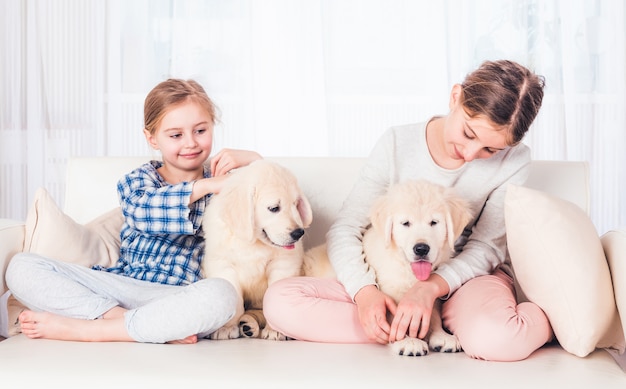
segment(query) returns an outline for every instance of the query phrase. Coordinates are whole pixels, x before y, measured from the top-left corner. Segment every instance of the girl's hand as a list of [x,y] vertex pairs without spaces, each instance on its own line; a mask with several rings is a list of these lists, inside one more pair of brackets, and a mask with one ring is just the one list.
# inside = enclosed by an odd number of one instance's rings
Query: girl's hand
[[396,306],[393,299],[383,293],[374,285],[369,285],[362,288],[355,296],[355,301],[357,305],[360,322],[368,338],[382,344],[387,344],[389,340],[390,326],[386,318],[388,309],[393,314],[395,314]]
[[210,159],[211,177],[198,180],[195,182],[190,199],[190,204],[196,201],[200,198],[209,194],[216,194],[220,192],[223,187],[229,171],[236,168],[247,165],[251,162],[262,158],[258,153],[246,150],[223,149]]
[[201,198],[209,194],[216,194],[220,192],[223,187],[225,182],[228,177],[227,175],[223,175],[207,178],[203,178],[195,182],[193,186],[192,191],[189,202],[191,204]]
[[212,158],[211,157],[210,166],[212,177],[218,177],[227,174],[230,170],[247,165],[255,160],[262,159],[261,155],[253,151],[245,150],[227,149],[223,149]]
[[412,287],[407,292],[399,302],[395,315],[392,321],[389,336],[391,342],[403,339],[407,335],[414,338],[424,338],[427,334],[429,329],[432,312],[435,300],[439,297],[447,294],[447,284],[439,275],[432,275],[427,281],[419,281]]

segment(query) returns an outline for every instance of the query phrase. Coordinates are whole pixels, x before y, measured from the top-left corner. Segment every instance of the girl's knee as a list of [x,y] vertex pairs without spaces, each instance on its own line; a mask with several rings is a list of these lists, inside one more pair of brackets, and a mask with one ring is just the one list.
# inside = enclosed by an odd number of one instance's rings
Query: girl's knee
[[210,279],[205,279],[193,284],[198,292],[198,298],[199,304],[203,307],[211,306],[212,310],[201,309],[201,312],[210,312],[212,318],[216,311],[221,316],[232,318],[235,314],[238,301],[238,294],[235,288],[231,283],[224,279],[218,278],[214,278]]
[[292,280],[288,278],[286,279],[282,279],[275,282],[273,284],[269,285],[264,295],[264,308],[268,303],[272,303],[277,300],[280,300],[286,296],[285,292],[286,288],[291,288]]
[[18,253],[13,257],[9,263],[5,273],[5,280],[8,288],[14,293],[20,289],[23,281],[29,279],[31,264],[31,256],[26,253]]
[[463,350],[470,356],[477,359],[496,361],[516,361],[525,359],[533,352],[550,340],[551,334],[550,324],[541,310],[532,303],[531,306],[520,306],[517,313],[506,320],[502,320],[486,314],[476,313],[470,323],[465,323],[464,328],[457,333]]
[[271,322],[278,315],[284,311],[285,299],[289,294],[284,292],[290,283],[289,279],[282,279],[268,286],[263,299],[263,312],[266,319]]
[[277,328],[282,327],[283,322],[291,320],[294,310],[298,304],[302,304],[302,306],[306,306],[307,302],[305,296],[310,294],[306,290],[308,285],[305,281],[305,277],[295,277],[293,278],[288,278],[277,281],[268,287],[264,295],[263,304],[263,313],[267,321],[272,327]]
[[539,347],[528,348],[528,344],[518,344],[515,339],[508,336],[500,336],[496,335],[485,338],[466,338],[460,341],[462,347],[464,352],[471,357],[476,359],[492,361],[517,361],[525,359],[534,351]]

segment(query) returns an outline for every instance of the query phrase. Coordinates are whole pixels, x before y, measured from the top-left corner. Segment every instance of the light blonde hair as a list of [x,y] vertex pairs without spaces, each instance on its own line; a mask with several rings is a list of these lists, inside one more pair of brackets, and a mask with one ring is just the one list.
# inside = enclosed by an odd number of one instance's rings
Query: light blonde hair
[[217,108],[213,102],[208,96],[203,87],[197,82],[193,80],[169,79],[160,83],[149,92],[145,100],[144,107],[144,127],[150,134],[154,135],[163,118],[169,111],[172,107],[189,100],[193,101],[205,108],[214,124],[217,122]]

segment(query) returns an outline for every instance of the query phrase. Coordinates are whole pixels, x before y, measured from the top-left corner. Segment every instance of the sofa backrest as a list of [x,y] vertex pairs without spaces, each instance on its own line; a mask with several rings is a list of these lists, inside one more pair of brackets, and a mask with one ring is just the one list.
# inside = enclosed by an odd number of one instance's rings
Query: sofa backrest
[[[311,247],[324,241],[325,234],[348,194],[366,158],[344,157],[270,157],[270,159],[290,169],[296,176],[313,209],[313,222],[305,236],[305,247]],[[74,157],[68,161],[64,211],[78,223],[85,223],[118,206],[116,184],[120,177],[147,161],[149,157]],[[587,162],[565,161],[532,161],[530,176],[526,186],[539,190],[575,203],[588,213],[589,209],[589,174]]]

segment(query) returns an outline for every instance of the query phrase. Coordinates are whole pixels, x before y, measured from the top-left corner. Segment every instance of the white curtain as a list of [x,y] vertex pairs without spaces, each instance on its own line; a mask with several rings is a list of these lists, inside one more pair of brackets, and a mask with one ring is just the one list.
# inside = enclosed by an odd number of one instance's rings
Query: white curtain
[[626,225],[626,123],[625,112],[626,11],[623,0],[240,0],[2,0],[0,18],[2,22],[0,80],[0,217],[24,219],[36,187],[45,186],[62,205],[64,184],[63,172],[68,157],[78,155],[151,155],[141,132],[144,95],[158,82],[169,77],[193,78],[201,82],[222,110],[214,147],[252,148],[268,156],[366,156],[380,134],[391,125],[425,120],[434,114],[446,113],[449,89],[485,59],[509,58],[521,62],[546,77],[547,85],[543,109],[525,141],[532,149],[534,159],[587,160],[591,168],[591,216],[599,233]]

